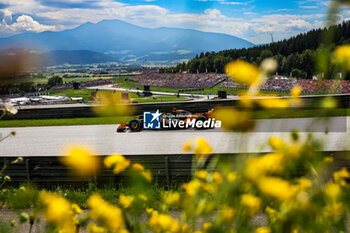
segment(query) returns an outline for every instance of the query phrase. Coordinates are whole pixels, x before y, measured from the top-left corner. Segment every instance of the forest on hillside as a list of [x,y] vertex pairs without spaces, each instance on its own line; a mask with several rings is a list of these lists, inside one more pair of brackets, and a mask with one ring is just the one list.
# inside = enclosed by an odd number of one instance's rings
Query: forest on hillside
[[318,57],[320,50],[324,46],[324,35],[332,35],[333,44],[327,44],[326,46],[331,49],[339,45],[346,44],[350,44],[350,21],[344,21],[341,24],[321,29],[314,29],[308,32],[300,34],[289,39],[264,45],[241,49],[234,49],[217,52],[203,52],[186,63],[179,64],[175,67],[160,69],[160,72],[183,72],[198,73],[212,72],[223,73],[225,65],[232,60],[240,59],[257,65],[266,58],[271,57],[275,58],[279,65],[277,72],[280,75],[311,79],[315,75],[317,75],[316,66],[316,58]]

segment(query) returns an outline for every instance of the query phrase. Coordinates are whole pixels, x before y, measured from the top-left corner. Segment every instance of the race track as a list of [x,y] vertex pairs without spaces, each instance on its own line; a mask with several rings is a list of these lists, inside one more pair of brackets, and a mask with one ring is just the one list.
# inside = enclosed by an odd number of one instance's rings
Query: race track
[[309,131],[314,132],[314,136],[323,142],[325,146],[323,151],[337,151],[350,150],[349,136],[349,117],[334,117],[327,120],[317,121],[311,118],[258,120],[255,131],[246,134],[240,133],[224,132],[218,129],[204,130],[170,130],[144,131],[137,133],[116,133],[116,125],[69,126],[47,127],[3,128],[0,129],[1,134],[4,136],[12,131],[16,131],[17,135],[6,139],[1,144],[0,156],[58,156],[62,154],[62,149],[65,145],[73,143],[85,143],[90,145],[101,155],[109,155],[115,153],[127,155],[150,154],[183,154],[181,147],[186,140],[198,137],[204,137],[211,143],[215,153],[261,152],[266,152],[270,150],[266,145],[267,138],[273,135],[278,136],[286,140],[289,138],[289,131],[293,129],[297,129],[302,132],[300,137],[305,137]]

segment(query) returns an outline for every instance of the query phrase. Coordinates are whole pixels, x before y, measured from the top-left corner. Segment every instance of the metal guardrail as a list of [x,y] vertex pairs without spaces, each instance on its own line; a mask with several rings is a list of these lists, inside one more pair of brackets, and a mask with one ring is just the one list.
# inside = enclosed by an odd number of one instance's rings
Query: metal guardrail
[[[6,120],[39,119],[51,119],[72,118],[95,117],[97,116],[93,106],[72,106],[68,107],[46,108],[40,108],[20,109],[16,115],[7,115],[2,119]],[[172,102],[152,103],[132,104],[128,105],[130,112],[125,115],[139,115],[146,111],[154,111],[158,109],[162,112],[170,112],[173,108],[184,109],[193,112],[205,112],[212,108],[219,106],[238,106],[238,100],[213,100],[209,101],[192,101]],[[329,95],[307,96],[301,97],[303,101],[303,108],[309,109],[314,108],[320,108],[321,102],[326,96],[332,96],[338,103],[338,108],[349,108],[350,104],[350,95],[346,94],[341,94],[337,95]],[[262,99],[275,98],[280,98],[287,99],[292,97],[260,97],[256,98],[257,102],[261,101]]]
[[[26,157],[22,163],[12,165],[5,170],[4,175],[9,175],[11,178],[11,185],[16,185],[24,183],[33,183],[39,186],[50,187],[60,185],[80,186],[96,180],[93,177],[82,179],[77,178],[71,175],[71,170],[60,163],[58,157],[48,157]],[[192,165],[193,155],[130,155],[125,157],[135,163],[140,163],[152,172],[153,178],[153,182],[169,186],[182,183],[187,182],[191,179],[193,170]],[[333,171],[338,170],[344,167],[350,168],[350,159],[347,152],[321,152],[328,156],[333,156],[334,162],[328,168],[328,175],[330,179]],[[117,175],[113,174],[111,170],[105,169],[97,176],[97,184],[115,184],[117,185],[126,181],[126,174],[121,173]],[[226,163],[228,157],[233,162],[237,162],[238,157],[234,154],[224,154]],[[303,169],[297,168],[294,175],[297,177],[304,173]],[[0,167],[6,161],[6,157],[0,157]],[[101,160],[106,156],[101,156]]]
[[[23,162],[18,164],[14,164],[10,166],[4,171],[4,175],[7,175],[11,177],[11,184],[32,183],[41,186],[74,185],[80,185],[95,181],[94,177],[83,178],[72,177],[71,170],[61,164],[58,157],[48,157],[25,157]],[[130,155],[125,157],[134,163],[140,163],[144,165],[146,169],[150,169],[152,173],[154,182],[165,184],[169,186],[174,183],[182,183],[190,180],[192,172],[192,155],[168,155],[164,156],[158,155]],[[117,184],[125,181],[125,174],[120,174],[116,175],[109,169],[103,169],[97,176],[97,180],[98,184]],[[9,158],[2,157],[0,160],[0,165],[1,167],[6,160],[9,162]],[[102,161],[105,156],[101,156],[101,163]]]

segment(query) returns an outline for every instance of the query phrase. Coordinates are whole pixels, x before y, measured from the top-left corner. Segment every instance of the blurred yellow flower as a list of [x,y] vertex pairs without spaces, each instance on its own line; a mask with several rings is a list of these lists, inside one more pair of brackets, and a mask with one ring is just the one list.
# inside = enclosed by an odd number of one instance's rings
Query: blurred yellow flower
[[343,168],[339,171],[334,172],[333,174],[334,182],[338,184],[343,187],[346,186],[347,182],[346,180],[350,178],[350,174],[346,167]]
[[141,175],[149,182],[153,181],[152,180],[152,174],[150,170],[145,170],[141,172]]
[[87,227],[89,233],[107,233],[108,231],[108,230],[102,227],[100,227],[95,224],[89,224]]
[[229,224],[234,220],[236,214],[236,210],[232,207],[228,206],[224,205],[220,211],[219,218],[222,223]]
[[304,178],[300,178],[299,180],[298,178],[299,188],[304,191],[306,189],[312,186],[312,184],[311,180]]
[[166,191],[163,195],[163,199],[166,204],[169,205],[177,205],[180,201],[180,194],[177,192]]
[[285,148],[285,144],[283,140],[277,137],[273,136],[269,138],[269,144],[271,148],[277,150],[281,150],[284,146]]
[[129,196],[122,194],[119,197],[119,202],[120,206],[121,206],[125,209],[129,208],[134,200],[134,197],[133,196]]
[[281,201],[285,201],[290,199],[294,196],[295,192],[295,189],[292,184],[291,184],[287,181],[277,177],[264,177],[258,180],[258,186],[261,191],[262,192],[266,195],[272,197]]
[[258,83],[261,75],[260,69],[256,66],[241,60],[235,60],[235,61],[228,63],[225,67],[225,72],[229,77],[233,78],[236,82],[249,85],[250,86]]
[[214,225],[210,222],[206,222],[204,223],[203,224],[203,228],[204,232],[206,232]]
[[122,229],[124,225],[124,221],[121,209],[103,200],[101,196],[96,194],[94,194],[89,198],[87,202],[88,206],[90,209],[89,215],[91,219],[96,220],[100,225],[104,226],[113,232],[117,232]]
[[206,139],[200,137],[196,137],[195,140],[196,145],[194,149],[194,151],[196,155],[196,159],[198,160],[204,157],[210,156],[213,150],[212,148]]
[[255,180],[267,174],[277,174],[283,171],[285,162],[284,155],[278,152],[273,152],[275,153],[269,153],[259,157],[253,158],[249,158],[246,162],[245,175],[252,180]]
[[180,231],[181,230],[181,226],[180,222],[176,220],[170,216],[165,214],[160,214],[156,211],[153,211],[151,216],[149,220],[149,223],[154,232],[166,232],[175,233]]
[[192,196],[194,196],[199,188],[201,187],[201,182],[200,184],[199,180],[195,179],[196,180],[192,180],[188,183],[183,184],[182,187],[185,191],[186,191],[187,195]]
[[182,149],[184,151],[191,151],[192,149],[192,141],[190,140],[188,140],[183,144]]
[[258,102],[262,107],[267,108],[287,108],[289,104],[288,100],[280,97],[266,97]]
[[252,119],[251,113],[246,111],[239,111],[232,107],[222,107],[220,108],[216,108],[214,112],[215,119],[220,120],[222,123],[222,127],[226,130],[239,130],[246,131],[252,129],[254,125],[254,122],[250,119]]
[[100,168],[99,157],[96,156],[96,152],[91,148],[89,146],[81,144],[71,144],[73,145],[69,145],[64,148],[63,156],[59,157],[60,161],[68,167],[72,169],[77,175],[84,176],[90,176],[95,174],[99,169]]
[[325,194],[329,201],[334,202],[338,201],[340,199],[341,193],[341,189],[339,185],[338,184],[330,183],[329,184],[328,183],[324,189]]
[[115,92],[98,91],[96,97],[95,96],[95,101],[97,105],[94,110],[100,115],[105,116],[127,115],[132,115],[133,111],[128,104],[129,104],[129,101],[122,98],[122,93],[118,92],[114,93]]
[[246,206],[248,207],[249,213],[252,216],[260,211],[261,202],[260,198],[253,196],[255,195],[247,194],[243,194],[241,197],[241,203]]
[[340,46],[339,46],[335,49],[334,54],[335,61],[338,65],[339,64],[345,68],[345,69],[350,70],[350,45],[342,45]]
[[136,171],[143,171],[144,170],[144,166],[138,163],[135,163],[131,165],[131,170]]
[[216,171],[212,173],[213,180],[216,185],[220,185],[222,184],[224,180],[221,174],[217,171]]
[[128,160],[123,156],[119,154],[115,154],[110,156],[109,156],[104,159],[104,163],[105,167],[110,168],[113,166],[114,166],[113,171],[115,174],[118,174],[124,171],[129,167],[131,162]]
[[296,86],[292,88],[291,93],[292,97],[299,97],[301,93],[302,89],[302,87],[300,86]]
[[267,74],[269,74],[275,72],[278,66],[278,65],[277,61],[273,58],[267,58],[262,61],[260,66],[262,71],[266,73]]
[[196,171],[195,175],[198,179],[202,179],[202,180],[206,179],[206,178],[208,174],[207,170],[201,169],[203,170]]
[[254,228],[254,233],[270,233],[271,232],[270,228],[266,227],[260,227],[255,229]]
[[71,210],[72,209],[74,214],[79,214],[83,213],[83,210],[76,204],[72,204],[71,206]]
[[267,206],[265,210],[266,213],[269,217],[270,222],[273,223],[277,220],[278,216],[278,212],[274,209],[268,206]]
[[73,212],[71,204],[65,199],[53,193],[42,191],[40,194],[39,199],[42,204],[44,205],[43,214],[48,222],[56,226],[57,228],[58,229],[63,230],[68,233],[74,233],[75,229],[75,224],[73,221]]
[[227,181],[231,183],[235,181],[237,177],[237,173],[235,172],[229,172],[231,173],[227,174]]

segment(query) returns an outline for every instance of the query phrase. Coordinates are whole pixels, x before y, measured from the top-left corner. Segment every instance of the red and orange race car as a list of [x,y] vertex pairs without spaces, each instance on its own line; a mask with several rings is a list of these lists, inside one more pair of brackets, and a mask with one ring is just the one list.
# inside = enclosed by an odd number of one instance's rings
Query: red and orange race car
[[[204,113],[196,113],[194,114],[188,111],[180,109],[173,109],[171,113],[162,113],[160,117],[161,129],[180,129],[186,127],[181,127],[175,122],[183,122],[184,125],[188,125],[192,126],[197,129],[204,129],[201,127],[196,127],[201,124],[195,124],[200,121],[203,122],[213,118],[213,109],[210,110]],[[138,132],[143,130],[144,120],[144,116],[142,115],[137,118],[131,120],[127,123],[120,124],[117,129],[117,132],[125,132],[130,130],[132,132]],[[170,127],[164,127],[165,125]]]

